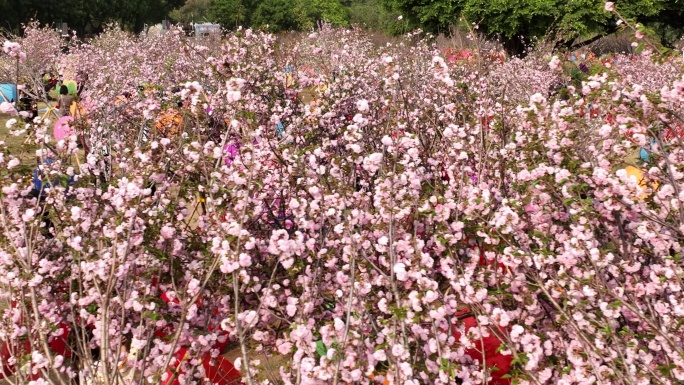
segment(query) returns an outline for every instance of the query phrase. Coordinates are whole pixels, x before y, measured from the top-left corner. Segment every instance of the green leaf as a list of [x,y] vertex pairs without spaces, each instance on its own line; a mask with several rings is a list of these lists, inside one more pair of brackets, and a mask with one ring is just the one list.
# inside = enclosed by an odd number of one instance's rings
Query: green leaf
[[317,354],[321,357],[325,356],[327,352],[327,347],[323,344],[322,340],[320,340],[316,342],[316,350]]

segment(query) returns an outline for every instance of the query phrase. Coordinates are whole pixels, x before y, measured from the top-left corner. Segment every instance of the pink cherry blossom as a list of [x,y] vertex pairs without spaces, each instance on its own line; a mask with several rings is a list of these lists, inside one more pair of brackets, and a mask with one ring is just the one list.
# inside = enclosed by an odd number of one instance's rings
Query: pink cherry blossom
[[17,113],[16,109],[13,104],[5,101],[4,101],[0,103],[0,113],[11,115],[16,115]]
[[[490,41],[468,53],[470,60],[452,60],[446,51],[415,34],[378,46],[365,32],[321,26],[313,36],[281,41],[280,37],[244,28],[216,39],[191,39],[176,33],[133,37],[113,26],[89,43],[62,53],[57,32],[32,24],[1,54],[11,74],[19,65],[24,91],[40,95],[43,69],[50,67],[85,84],[81,96],[85,115],[74,120],[78,136],[54,146],[49,122],[27,117],[22,150],[0,142],[1,192],[0,294],[7,305],[0,323],[0,343],[28,343],[3,362],[22,362],[37,377],[66,384],[78,376],[89,382],[144,381],[156,383],[175,374],[180,384],[213,383],[212,371],[230,347],[242,382],[260,384],[273,362],[271,383],[311,384],[390,382],[400,384],[437,383],[681,383],[684,372],[680,318],[684,313],[680,264],[684,181],[681,121],[684,97],[680,58],[640,53],[585,60],[597,73],[572,83],[561,58],[534,52],[526,58],[502,58]],[[87,368],[79,357],[97,361],[98,368]]]

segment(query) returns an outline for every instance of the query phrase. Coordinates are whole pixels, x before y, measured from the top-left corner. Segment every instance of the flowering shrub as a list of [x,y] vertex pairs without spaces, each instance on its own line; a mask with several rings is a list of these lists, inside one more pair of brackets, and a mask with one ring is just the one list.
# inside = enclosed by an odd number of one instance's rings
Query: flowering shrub
[[[402,42],[375,49],[358,31],[324,29],[300,40],[290,52],[277,52],[276,37],[243,29],[226,37],[221,46],[203,46],[176,33],[137,39],[111,29],[89,45],[58,56],[59,67],[87,73],[74,135],[55,144],[48,120],[32,122],[44,188],[33,192],[29,175],[11,181],[9,172],[20,163],[7,148],[0,159],[2,167],[0,276],[2,298],[7,302],[0,325],[3,370],[20,383],[66,383],[77,376],[91,383],[199,384],[207,376],[211,381],[228,344],[239,346],[241,353],[235,364],[246,384],[265,384],[262,358],[285,357],[277,380],[287,384],[392,383],[481,383],[498,384],[681,383],[684,379],[681,243],[684,236],[684,149],[676,127],[681,127],[684,90],[680,58],[653,65],[653,75],[623,79],[633,62],[617,61],[559,98],[547,91],[565,75],[534,58],[491,66],[491,73],[480,72],[462,62],[448,63],[431,44]],[[637,164],[643,180],[627,177],[624,157],[644,147],[651,156]],[[157,128],[168,112],[182,119],[170,120],[175,130]],[[87,154],[79,153],[79,136],[87,137]],[[296,66],[290,81],[282,71],[287,65]],[[640,78],[652,82],[648,90],[636,83]],[[306,92],[315,100],[311,105],[300,101]]]

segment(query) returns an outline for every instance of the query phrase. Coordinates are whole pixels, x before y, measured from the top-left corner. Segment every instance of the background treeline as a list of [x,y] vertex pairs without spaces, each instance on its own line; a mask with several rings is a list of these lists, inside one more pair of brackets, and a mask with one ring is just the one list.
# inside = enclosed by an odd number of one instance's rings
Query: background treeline
[[[322,20],[337,26],[357,25],[392,35],[418,28],[434,33],[450,32],[455,27],[465,30],[475,27],[486,36],[498,39],[510,53],[521,53],[524,47],[541,39],[552,41],[559,47],[569,48],[580,43],[613,33],[624,27],[617,24],[615,15],[604,11],[604,0],[331,0],[62,0],[58,2],[39,0],[0,0],[0,12],[4,28],[17,31],[22,24],[33,18],[47,24],[65,22],[80,34],[98,33],[106,22],[117,21],[126,29],[139,33],[147,25],[157,24],[165,18],[186,25],[192,22],[217,22],[229,29],[239,26],[266,27],[273,32],[289,30],[308,30]],[[684,29],[684,0],[625,0],[616,2],[616,7],[623,16],[646,29],[664,45],[671,47],[682,37]]]
[[13,32],[19,32],[21,24],[33,19],[45,24],[56,24],[66,22],[71,30],[75,30],[79,35],[101,32],[105,24],[109,22],[118,22],[128,30],[139,32],[143,29],[145,24],[158,23],[162,20],[174,9],[184,6],[184,0],[64,0],[56,1],[34,0],[0,0],[0,20],[3,29],[8,29]]
[[171,19],[177,22],[184,23],[195,21],[212,21],[220,23],[228,28],[234,28],[240,25],[244,26],[261,27],[268,26],[269,30],[276,32],[287,30],[307,30],[313,27],[320,21],[325,21],[337,26],[360,25],[373,30],[383,31],[393,34],[400,33],[407,25],[396,18],[401,15],[399,8],[395,7],[391,3],[380,0],[188,0],[184,5],[174,10],[170,14]]

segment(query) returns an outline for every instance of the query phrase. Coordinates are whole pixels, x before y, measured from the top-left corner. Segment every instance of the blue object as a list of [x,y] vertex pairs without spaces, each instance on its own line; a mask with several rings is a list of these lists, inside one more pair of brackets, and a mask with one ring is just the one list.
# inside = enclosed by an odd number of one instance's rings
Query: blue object
[[14,84],[0,84],[0,102],[16,102],[17,100],[17,92],[16,85]]
[[292,73],[294,69],[293,66],[289,65],[285,67],[284,70],[285,73]]
[[280,121],[277,125],[277,134],[279,139],[282,139],[284,131],[284,127],[282,123]]
[[642,161],[647,162],[649,162],[650,158],[650,151],[655,144],[655,140],[651,138],[650,142],[649,147],[648,149],[644,148],[640,148],[639,153],[639,157]]
[[[41,192],[41,196],[44,196],[46,192],[51,186],[50,182],[48,182],[43,185],[41,178],[41,173],[38,167],[36,167],[33,172],[33,184],[35,190]],[[67,181],[67,189],[68,191],[68,186],[72,185],[75,181],[72,175]],[[44,163],[48,165],[54,163],[54,160],[48,157]],[[60,181],[54,180],[52,185],[58,185]]]

